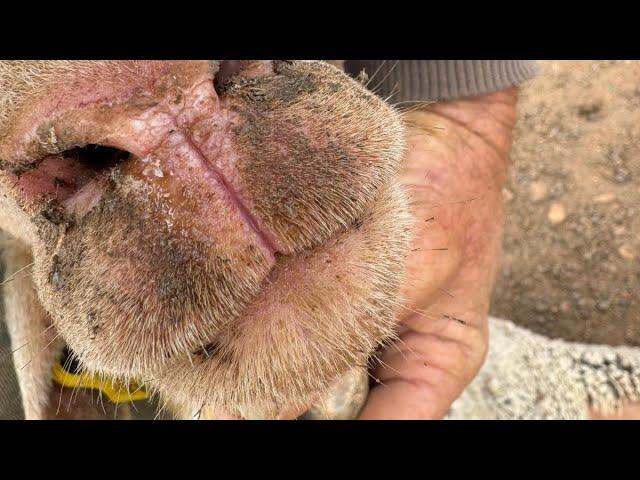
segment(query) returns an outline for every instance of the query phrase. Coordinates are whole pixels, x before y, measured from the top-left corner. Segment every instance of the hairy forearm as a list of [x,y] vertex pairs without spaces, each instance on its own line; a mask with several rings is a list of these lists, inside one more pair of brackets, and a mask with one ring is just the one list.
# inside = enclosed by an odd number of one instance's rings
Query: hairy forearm
[[[411,146],[425,149],[437,147],[437,153],[455,158],[462,154],[472,156],[465,160],[465,166],[481,168],[496,184],[504,182],[508,165],[516,114],[517,88],[510,89],[470,98],[444,102],[430,103],[405,115],[406,122],[411,130],[409,137],[414,141]],[[432,160],[426,154],[425,161],[428,165]],[[428,136],[421,136],[420,132],[426,132]]]
[[[415,307],[424,308],[442,293],[432,287],[446,283],[449,276],[459,277],[461,270],[493,270],[498,260],[498,252],[503,221],[502,189],[506,180],[515,114],[516,90],[512,89],[471,99],[430,105],[406,116],[410,129],[409,140],[409,156],[404,174],[412,196],[416,218],[417,236],[414,255],[416,261],[409,263],[418,267],[409,271],[417,285],[409,285],[406,293]],[[488,297],[492,282],[485,279],[473,289],[480,298]],[[448,248],[441,251],[433,248]]]

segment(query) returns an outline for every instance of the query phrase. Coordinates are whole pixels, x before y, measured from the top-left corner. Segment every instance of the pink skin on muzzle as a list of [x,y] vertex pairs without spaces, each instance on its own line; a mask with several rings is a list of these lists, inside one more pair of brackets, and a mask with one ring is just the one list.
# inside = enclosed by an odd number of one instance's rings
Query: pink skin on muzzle
[[[69,213],[82,217],[100,201],[106,174],[60,154],[71,147],[93,144],[112,147],[129,152],[130,156],[121,168],[124,174],[141,180],[168,207],[170,227],[187,229],[197,240],[204,241],[224,230],[240,248],[252,245],[260,250],[266,259],[273,263],[275,253],[283,250],[276,237],[252,212],[252,202],[241,189],[235,167],[237,156],[230,142],[229,129],[240,127],[240,119],[218,95],[214,87],[214,72],[209,62],[198,62],[170,71],[171,64],[166,62],[144,64],[148,76],[138,76],[133,82],[125,78],[102,79],[88,90],[86,85],[68,82],[74,91],[57,90],[36,105],[18,127],[23,131],[22,139],[13,151],[4,155],[10,162],[23,163],[39,160],[38,166],[14,178],[26,204],[52,198],[61,202]],[[269,73],[271,62],[254,62],[241,73],[245,76],[257,76]],[[38,159],[43,142],[61,152]],[[223,217],[208,215],[213,203],[220,204],[228,214]],[[223,78],[242,66],[240,62],[231,62],[224,67]]]

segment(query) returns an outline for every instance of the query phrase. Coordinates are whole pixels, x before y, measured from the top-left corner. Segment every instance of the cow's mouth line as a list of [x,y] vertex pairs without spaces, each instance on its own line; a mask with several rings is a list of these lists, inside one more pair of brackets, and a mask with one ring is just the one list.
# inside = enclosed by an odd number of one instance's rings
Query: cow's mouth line
[[[309,250],[297,253],[285,254],[276,252],[275,257],[276,262],[272,267],[266,277],[262,280],[261,285],[253,300],[249,302],[239,315],[229,321],[228,325],[232,325],[235,320],[242,318],[246,311],[251,308],[254,302],[263,295],[266,287],[276,282],[276,278],[280,273],[281,270],[288,268],[291,262],[311,262],[314,256],[317,255],[319,250],[331,248],[341,239],[353,234],[359,230],[365,223],[363,219],[369,214],[371,209],[375,206],[377,198],[367,208],[350,226],[335,232],[321,244]],[[219,340],[221,336],[221,331],[207,339],[191,349],[191,355],[205,362],[216,355],[221,349],[221,345]],[[184,364],[191,366],[190,362]]]
[[277,241],[274,236],[263,227],[260,226],[256,217],[245,204],[241,197],[220,169],[215,166],[215,165],[193,141],[190,136],[185,133],[185,137],[188,143],[197,153],[201,158],[208,169],[214,176],[218,184],[224,191],[231,205],[239,214],[243,220],[255,234],[263,249],[272,257],[282,249],[277,245]]

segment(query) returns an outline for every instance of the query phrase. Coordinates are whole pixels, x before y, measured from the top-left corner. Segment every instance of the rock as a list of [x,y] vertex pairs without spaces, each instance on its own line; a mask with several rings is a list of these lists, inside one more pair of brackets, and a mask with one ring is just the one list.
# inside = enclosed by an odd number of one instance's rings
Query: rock
[[635,255],[633,249],[631,245],[627,243],[625,243],[618,248],[618,252],[621,257],[630,260],[635,258]]
[[543,200],[547,196],[548,190],[548,186],[545,182],[535,181],[529,185],[529,189],[530,199],[532,202],[537,203]]
[[355,367],[340,378],[329,388],[328,392],[305,413],[301,418],[307,420],[339,420],[356,419],[364,404],[369,391],[368,375],[367,370],[363,368]]
[[584,118],[588,121],[592,121],[599,120],[602,116],[602,104],[597,101],[592,102],[581,105],[578,106],[577,112],[579,116]]
[[547,215],[548,220],[551,224],[556,225],[562,223],[566,218],[566,213],[565,209],[563,205],[559,203],[553,203],[550,208]]
[[616,198],[614,194],[610,192],[606,193],[604,193],[593,197],[593,202],[597,204],[604,204],[612,202]]
[[615,236],[619,236],[624,235],[627,231],[626,227],[621,225],[618,225],[613,227],[613,232]]
[[577,306],[582,309],[591,309],[595,306],[596,302],[594,299],[590,298],[583,298],[585,297],[581,298],[577,301]]
[[533,333],[504,320],[489,317],[491,341],[485,361],[479,373],[450,408],[446,419],[586,419],[591,417],[590,409],[602,415],[610,415],[626,403],[637,402],[640,397],[640,348],[607,346],[568,342],[558,339],[552,339]]
[[542,302],[538,302],[535,306],[535,311],[539,313],[543,313],[548,311],[548,306],[546,303]]

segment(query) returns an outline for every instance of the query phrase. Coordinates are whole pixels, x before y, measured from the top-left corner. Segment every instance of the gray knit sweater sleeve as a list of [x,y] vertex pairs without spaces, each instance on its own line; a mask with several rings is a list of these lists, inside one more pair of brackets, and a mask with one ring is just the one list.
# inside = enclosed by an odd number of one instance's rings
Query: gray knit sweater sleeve
[[447,100],[489,93],[517,85],[535,76],[539,69],[535,61],[523,60],[345,60],[344,67],[346,72],[355,76],[364,70],[370,80],[369,87],[384,98],[388,98],[391,103]]

